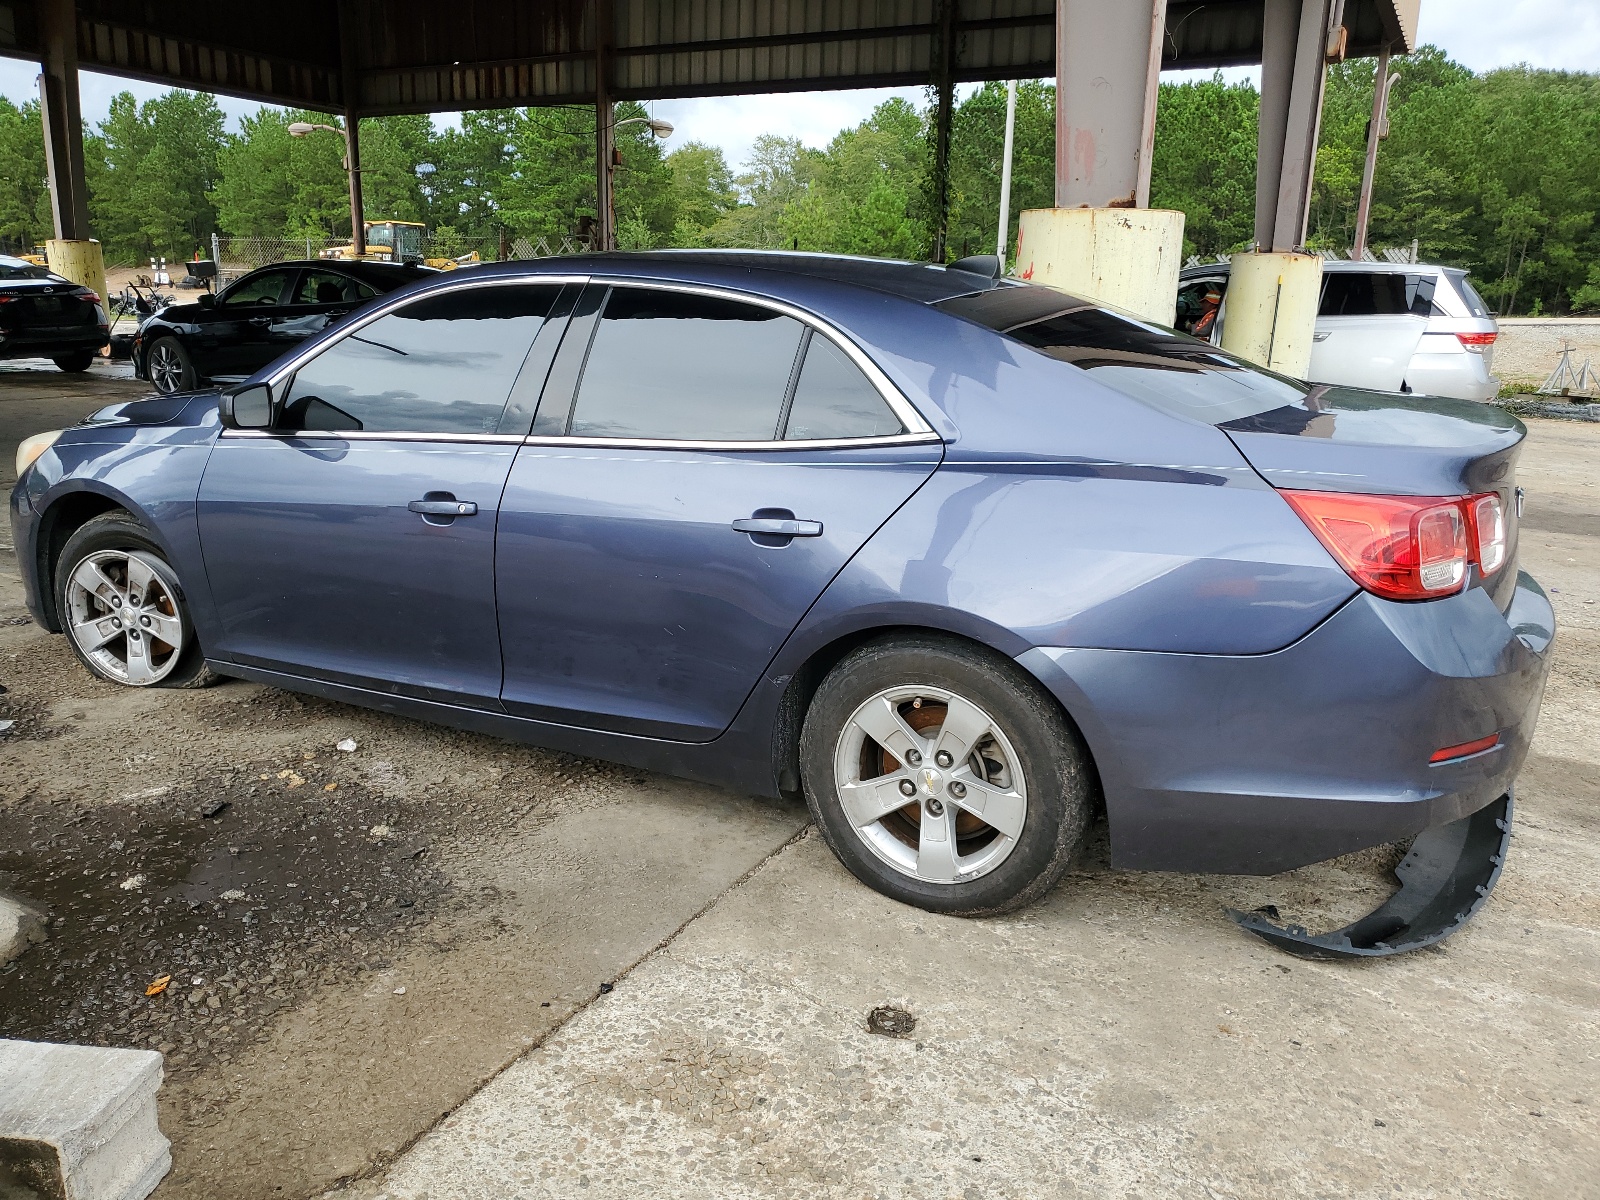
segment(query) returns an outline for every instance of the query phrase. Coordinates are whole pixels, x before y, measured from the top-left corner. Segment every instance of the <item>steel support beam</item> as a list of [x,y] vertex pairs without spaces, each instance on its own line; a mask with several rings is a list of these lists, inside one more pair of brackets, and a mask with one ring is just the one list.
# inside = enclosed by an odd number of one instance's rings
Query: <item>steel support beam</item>
[[[367,250],[364,226],[364,206],[361,176],[359,130],[359,66],[356,50],[357,35],[355,15],[352,10],[351,0],[339,0],[339,19],[341,63],[340,93],[343,104],[347,147],[346,164],[352,225],[352,252],[357,259],[364,257]],[[398,255],[400,249],[396,245],[391,253]]]
[[1343,10],[1341,0],[1265,0],[1256,201],[1255,244],[1260,251],[1289,252],[1304,246],[1326,74],[1326,60],[1335,31],[1336,10]]
[[931,260],[942,263],[948,259],[949,183],[949,167],[957,51],[956,32],[958,0],[938,0],[937,44],[934,56],[933,84],[936,94],[936,108],[934,126],[934,164],[932,184],[934,219]]
[[1157,97],[1168,0],[1059,0],[1057,14],[1057,103],[1056,208],[1148,207]]
[[75,4],[72,0],[37,0],[37,15],[42,53],[42,73],[39,78],[43,129],[55,239],[73,241],[89,239],[88,197],[85,177],[79,87]]
[[616,250],[614,190],[615,114],[609,88],[610,0],[594,0],[595,33],[594,50],[597,211],[595,227],[595,250]]

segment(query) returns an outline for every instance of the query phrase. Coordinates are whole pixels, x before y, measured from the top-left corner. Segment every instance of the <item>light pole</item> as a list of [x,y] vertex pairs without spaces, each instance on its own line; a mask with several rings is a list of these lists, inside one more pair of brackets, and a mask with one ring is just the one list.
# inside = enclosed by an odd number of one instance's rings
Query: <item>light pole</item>
[[1388,106],[1391,93],[1400,76],[1388,70],[1390,54],[1386,45],[1380,52],[1375,73],[1375,92],[1372,113],[1368,129],[1368,141],[1359,201],[1355,234],[1350,257],[1357,261],[1364,259],[1379,145],[1388,135]]
[[1014,142],[1014,132],[1017,94],[1017,82],[1013,80],[1007,83],[1007,101],[1003,148],[1003,156],[997,242],[997,255],[1000,259],[1002,273],[1004,273],[1008,258],[1008,234]]
[[674,127],[670,122],[646,116],[629,117],[621,121],[607,121],[612,109],[608,102],[603,109],[604,115],[597,123],[596,143],[597,163],[597,240],[600,244],[594,248],[601,250],[615,249],[615,224],[613,171],[616,164],[614,131],[622,126],[638,123],[646,124],[654,136],[663,140],[673,135]]
[[348,174],[350,206],[352,219],[352,249],[354,257],[358,259],[365,257],[366,247],[359,160],[359,144],[356,122],[351,118],[344,129],[329,125],[304,122],[293,122],[288,127],[289,134],[294,137],[304,137],[315,131],[327,131],[342,135],[347,143],[343,164]]

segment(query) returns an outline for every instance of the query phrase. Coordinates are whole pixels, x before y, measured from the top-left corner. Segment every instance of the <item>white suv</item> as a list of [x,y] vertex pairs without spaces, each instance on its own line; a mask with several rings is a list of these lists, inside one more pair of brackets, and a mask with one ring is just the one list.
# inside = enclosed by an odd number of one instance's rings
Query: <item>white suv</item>
[[[1462,270],[1434,265],[1336,261],[1326,263],[1308,380],[1312,382],[1476,400],[1491,400],[1499,391],[1499,381],[1489,372],[1498,325]],[[1176,321],[1178,328],[1219,344],[1226,316],[1227,262],[1190,267],[1181,272]]]

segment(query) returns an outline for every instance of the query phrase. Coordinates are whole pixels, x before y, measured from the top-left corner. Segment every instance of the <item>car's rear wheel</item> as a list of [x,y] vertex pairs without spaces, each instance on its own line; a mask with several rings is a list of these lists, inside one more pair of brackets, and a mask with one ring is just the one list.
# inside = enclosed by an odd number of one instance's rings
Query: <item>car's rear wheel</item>
[[147,373],[152,384],[158,392],[169,394],[191,390],[198,386],[198,378],[191,359],[187,351],[176,337],[168,335],[160,338],[151,345],[147,357]]
[[71,646],[82,664],[100,678],[128,686],[186,688],[207,686],[218,679],[206,665],[177,576],[143,526],[125,513],[108,513],[86,523],[69,538],[58,561],[56,576],[57,610]]
[[894,899],[935,911],[975,916],[1014,909],[1042,897],[1064,875],[1086,832],[1092,812],[1092,775],[1081,740],[1052,698],[1015,664],[972,644],[934,636],[911,636],[869,643],[846,656],[821,684],[806,715],[801,740],[801,771],[812,815],[831,848],[857,878]]
[[53,356],[52,361],[61,371],[71,373],[78,373],[88,370],[96,356],[94,351],[81,351],[75,353]]

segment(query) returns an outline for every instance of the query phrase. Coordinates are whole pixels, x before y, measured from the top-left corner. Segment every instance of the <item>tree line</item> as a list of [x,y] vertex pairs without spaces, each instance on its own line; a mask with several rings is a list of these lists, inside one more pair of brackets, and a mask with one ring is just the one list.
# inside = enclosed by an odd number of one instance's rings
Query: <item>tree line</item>
[[[1394,63],[1401,76],[1391,106],[1391,132],[1379,155],[1369,245],[1418,245],[1421,258],[1467,268],[1486,297],[1502,314],[1600,310],[1600,75],[1511,68],[1476,75],[1430,46]],[[757,139],[747,161],[733,167],[717,147],[691,140],[669,151],[648,132],[639,104],[618,104],[617,235],[621,247],[784,247],[919,259],[933,243],[931,97],[921,106],[892,98],[819,150],[770,134]],[[112,260],[137,261],[154,253],[180,259],[208,246],[210,234],[290,238],[348,235],[349,219],[342,137],[288,135],[293,120],[336,123],[324,115],[263,107],[232,134],[209,94],[174,91],[139,105],[125,92],[84,140],[92,226]],[[439,248],[497,243],[499,236],[560,238],[595,213],[592,106],[464,112],[459,127],[436,128],[426,115],[366,119],[360,128],[367,217],[424,221]],[[1252,238],[1258,93],[1249,83],[1228,84],[1218,77],[1160,87],[1151,204],[1186,213],[1186,252],[1208,257],[1248,247]],[[1352,240],[1375,74],[1372,59],[1330,69],[1307,245],[1343,252]],[[1005,108],[1005,86],[988,83],[955,109],[950,162],[949,255],[988,252],[994,247]],[[38,105],[0,101],[0,241],[17,248],[50,236]],[[1010,245],[1020,211],[1053,203],[1054,88],[1044,81],[1019,85]]]

